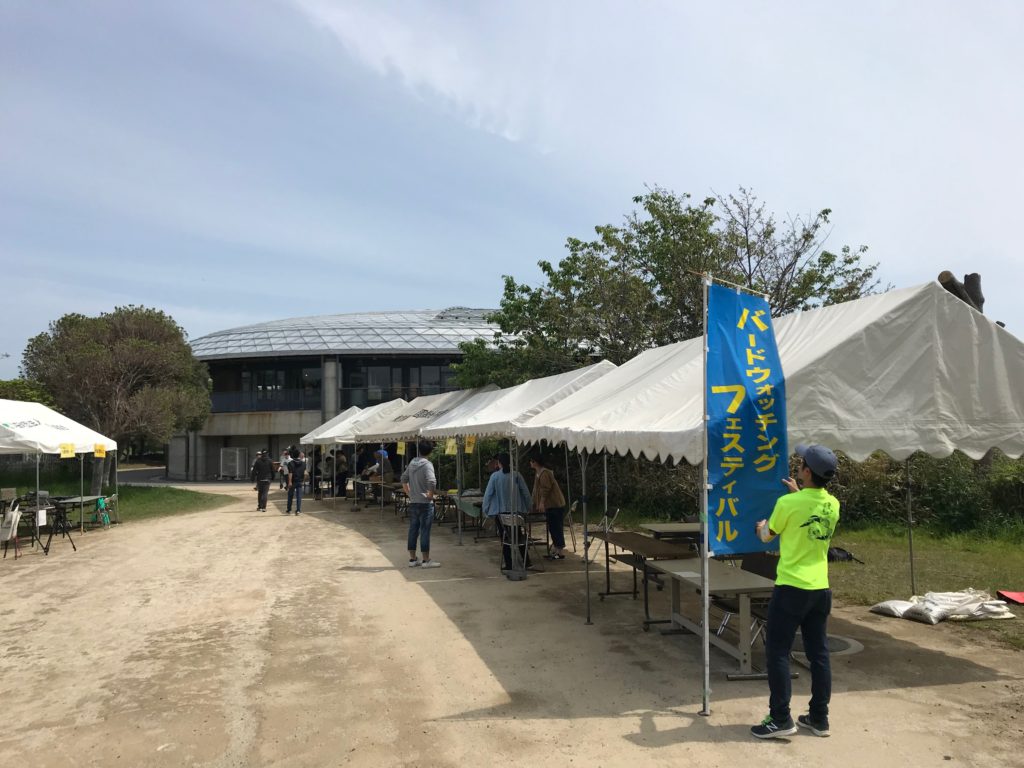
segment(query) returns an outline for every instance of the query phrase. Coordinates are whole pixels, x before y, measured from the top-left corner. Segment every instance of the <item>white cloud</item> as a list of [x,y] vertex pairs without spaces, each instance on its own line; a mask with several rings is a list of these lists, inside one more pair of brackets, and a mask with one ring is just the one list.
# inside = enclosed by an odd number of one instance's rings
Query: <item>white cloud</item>
[[381,77],[393,77],[420,98],[439,97],[470,125],[514,142],[523,139],[527,114],[523,108],[523,96],[512,79],[493,76],[494,58],[483,55],[488,41],[453,14],[445,12],[444,6],[435,3],[426,9],[412,3],[401,5],[401,12],[390,12],[377,3],[339,3],[328,0],[292,0],[312,21],[335,36],[353,58]]

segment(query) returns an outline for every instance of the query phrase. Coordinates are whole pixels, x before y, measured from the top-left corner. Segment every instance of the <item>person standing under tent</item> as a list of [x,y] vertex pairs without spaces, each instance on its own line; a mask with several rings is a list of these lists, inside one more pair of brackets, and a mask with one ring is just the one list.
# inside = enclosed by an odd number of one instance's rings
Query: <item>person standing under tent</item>
[[[839,502],[824,488],[835,476],[839,464],[833,451],[821,445],[798,445],[795,451],[802,461],[795,477],[782,480],[790,492],[778,500],[768,521],[762,520],[756,524],[757,535],[764,543],[780,536],[780,554],[775,585],[769,605],[765,644],[766,666],[770,691],[769,714],[761,723],[750,728],[753,736],[764,739],[792,735],[800,726],[819,736],[829,736],[829,705],[831,694],[831,672],[826,623],[832,607],[832,593],[829,587],[827,552],[839,519]],[[798,627],[801,632],[804,650],[811,669],[811,695],[808,714],[799,716],[795,724],[790,713],[791,685],[789,658]]]
[[288,464],[288,493],[285,513],[290,515],[294,496],[295,504],[295,515],[301,514],[301,507],[306,468],[306,462],[298,449],[293,447],[290,453],[290,458]]
[[340,495],[343,499],[347,494],[348,471],[348,459],[344,451],[339,448],[335,452],[334,456],[335,466],[335,472],[333,493],[336,496]]
[[[500,469],[492,473],[488,481],[482,502],[482,510],[485,516],[494,518],[499,533],[504,541],[506,536],[499,515],[515,513],[525,516],[531,505],[530,493],[525,481],[518,471],[511,473],[510,454],[502,452],[496,456]],[[522,531],[519,537],[522,558],[528,568],[526,531]],[[511,548],[503,547],[504,566],[506,570],[511,569]]]
[[[439,568],[440,563],[430,558],[430,533],[434,515],[434,496],[436,489],[436,475],[432,464],[428,458],[433,449],[433,444],[427,441],[421,441],[418,445],[418,456],[411,461],[401,476],[401,481],[409,499],[409,527],[407,541],[409,556],[408,567]],[[417,537],[418,539],[422,560],[417,559],[416,555]]]
[[533,508],[545,515],[548,531],[552,544],[551,552],[546,558],[560,560],[565,558],[564,520],[566,501],[552,470],[546,464],[544,456],[538,451],[530,456],[529,463],[535,474],[532,496]]
[[269,458],[266,450],[260,450],[251,470],[251,476],[254,483],[254,488],[257,492],[257,512],[265,512],[269,493],[269,488],[274,475],[273,463]]

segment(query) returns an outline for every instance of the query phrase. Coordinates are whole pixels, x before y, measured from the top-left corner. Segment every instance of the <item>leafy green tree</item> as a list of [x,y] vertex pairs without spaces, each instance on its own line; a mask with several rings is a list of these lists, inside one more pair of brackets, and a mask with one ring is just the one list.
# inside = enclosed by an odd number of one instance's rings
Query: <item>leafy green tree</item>
[[492,345],[479,341],[462,346],[463,361],[455,366],[459,384],[468,387],[491,383],[507,385],[576,368],[603,356],[619,365],[645,349],[691,338],[702,333],[702,274],[708,274],[767,293],[775,315],[864,296],[877,289],[876,265],[861,265],[866,248],[843,248],[836,254],[823,249],[831,212],[826,208],[808,220],[794,218],[781,227],[756,197],[742,188],[738,195],[709,197],[695,203],[690,197],[656,187],[632,200],[638,207],[618,226],[597,226],[595,240],[567,239],[568,255],[557,264],[539,261],[544,280],[540,286],[529,286],[507,275],[499,310],[490,319],[500,327]]
[[183,331],[167,314],[152,308],[127,306],[93,318],[71,313],[51,323],[48,331],[30,339],[22,357],[22,376],[52,394],[56,407],[70,417],[118,441],[119,447],[165,443],[176,430],[199,428],[208,416],[210,404],[207,366],[194,358]]
[[0,380],[0,399],[30,402],[37,402],[50,407],[54,406],[54,400],[43,388],[32,382],[21,379],[13,379],[11,380]]

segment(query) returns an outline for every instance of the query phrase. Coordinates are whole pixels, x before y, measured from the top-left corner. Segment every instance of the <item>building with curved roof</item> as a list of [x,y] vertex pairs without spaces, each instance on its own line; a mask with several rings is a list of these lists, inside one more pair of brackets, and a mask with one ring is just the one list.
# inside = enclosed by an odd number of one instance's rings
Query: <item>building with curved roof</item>
[[[299,437],[350,406],[366,407],[399,397],[407,399],[455,389],[451,364],[461,359],[459,344],[477,339],[492,340],[496,327],[484,318],[494,310],[454,307],[446,309],[340,314],[277,320],[215,332],[190,341],[195,356],[208,365],[212,384],[211,415],[203,429],[173,438],[168,451],[168,476],[177,479],[204,479],[239,476],[239,466],[246,468],[257,450],[267,449],[275,458],[284,447],[296,443]],[[234,456],[225,469],[223,456]]]

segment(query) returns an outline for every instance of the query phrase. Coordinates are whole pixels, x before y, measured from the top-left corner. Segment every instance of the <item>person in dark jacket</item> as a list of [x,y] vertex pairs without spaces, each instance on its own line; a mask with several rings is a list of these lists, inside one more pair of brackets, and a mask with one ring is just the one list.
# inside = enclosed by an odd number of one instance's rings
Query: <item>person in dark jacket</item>
[[257,511],[262,512],[266,511],[270,484],[274,476],[274,470],[273,463],[269,458],[266,450],[261,450],[252,466],[251,475],[254,484],[254,488],[257,492]]
[[290,455],[288,481],[288,489],[286,509],[286,515],[291,513],[293,497],[295,501],[295,515],[301,514],[301,508],[303,488],[306,470],[306,463],[304,457],[297,448],[292,448]]

